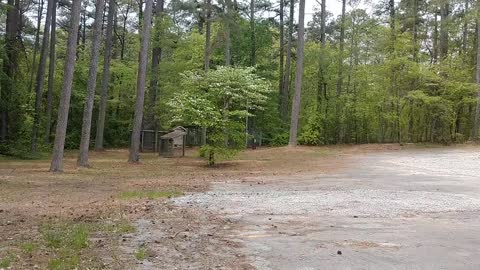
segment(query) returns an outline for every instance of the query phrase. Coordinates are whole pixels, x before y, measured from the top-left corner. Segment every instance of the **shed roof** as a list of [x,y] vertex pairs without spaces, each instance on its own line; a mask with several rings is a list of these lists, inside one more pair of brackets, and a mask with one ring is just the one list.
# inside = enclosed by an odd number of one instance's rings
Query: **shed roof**
[[179,130],[175,130],[171,132],[164,135],[159,138],[164,139],[171,139],[176,138],[181,136],[185,136],[187,133],[185,131]]

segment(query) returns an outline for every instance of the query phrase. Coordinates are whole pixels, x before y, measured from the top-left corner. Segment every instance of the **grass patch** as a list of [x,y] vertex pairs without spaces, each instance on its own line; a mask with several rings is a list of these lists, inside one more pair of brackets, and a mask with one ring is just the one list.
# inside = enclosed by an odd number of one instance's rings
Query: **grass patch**
[[38,245],[35,243],[29,242],[28,242],[21,244],[19,247],[23,252],[31,256],[38,248]]
[[88,237],[90,232],[91,226],[84,224],[63,224],[65,225],[56,226],[46,225],[42,230],[42,234],[43,238],[46,242],[46,247],[57,248],[65,248],[69,249],[78,250],[88,247]]
[[10,267],[14,259],[14,256],[12,254],[8,254],[7,256],[1,259],[0,260],[0,268],[6,268]]
[[51,259],[48,263],[48,269],[51,270],[77,269],[80,264],[80,259],[78,255],[73,255],[71,256],[62,256],[58,258]]
[[138,250],[134,252],[134,255],[137,260],[141,261],[145,260],[147,256],[147,252],[145,248],[139,248]]
[[67,269],[77,269],[81,262],[80,257],[82,250],[89,246],[89,241],[88,239],[90,234],[94,229],[94,225],[81,223],[79,224],[70,224],[66,224],[46,225],[41,228],[41,233],[45,246],[51,249],[55,252],[55,257],[49,260],[48,265],[48,269],[54,270]]
[[149,190],[145,191],[125,191],[120,194],[120,198],[123,199],[152,199],[150,200],[161,198],[169,198],[181,196],[183,195],[183,193],[179,191],[162,191]]

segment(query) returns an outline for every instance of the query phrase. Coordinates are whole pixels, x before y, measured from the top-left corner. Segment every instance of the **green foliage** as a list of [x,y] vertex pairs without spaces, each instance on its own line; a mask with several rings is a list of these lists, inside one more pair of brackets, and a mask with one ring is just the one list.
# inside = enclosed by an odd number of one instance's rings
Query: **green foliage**
[[208,152],[209,162],[212,166],[215,161],[215,155],[230,156],[230,152],[225,149],[237,149],[244,147],[245,137],[245,117],[254,117],[252,111],[262,111],[268,100],[268,95],[271,91],[270,86],[265,80],[254,74],[254,68],[241,68],[219,67],[206,73],[200,72],[187,72],[183,74],[182,90],[171,99],[168,104],[172,110],[173,118],[172,122],[181,124],[194,125],[208,128],[208,147],[203,148],[202,153]]
[[271,145],[274,146],[284,146],[288,145],[289,139],[289,133],[285,132],[283,133],[281,133],[274,136],[270,142]]

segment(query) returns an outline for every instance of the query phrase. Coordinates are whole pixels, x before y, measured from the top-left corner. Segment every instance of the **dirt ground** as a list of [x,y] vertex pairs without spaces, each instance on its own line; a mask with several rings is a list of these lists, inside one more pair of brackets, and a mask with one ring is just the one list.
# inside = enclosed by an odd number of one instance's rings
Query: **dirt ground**
[[[0,268],[23,269],[65,269],[77,267],[81,269],[131,269],[137,267],[145,269],[184,269],[188,268],[213,269],[250,269],[251,267],[239,250],[239,244],[225,238],[223,233],[236,224],[209,211],[175,206],[168,200],[168,196],[177,196],[186,192],[200,192],[208,190],[212,182],[233,180],[242,181],[278,175],[295,175],[314,171],[322,174],[346,166],[340,157],[370,150],[366,147],[305,148],[294,149],[284,148],[248,150],[240,154],[235,160],[222,162],[215,168],[205,167],[205,161],[197,157],[196,149],[189,150],[186,157],[166,159],[147,153],[143,154],[141,164],[133,165],[126,162],[127,150],[113,150],[90,154],[92,168],[80,169],[75,166],[76,152],[67,152],[64,173],[54,174],[48,172],[49,160],[17,160],[0,156]],[[88,239],[84,246],[74,245],[82,233],[88,234]],[[147,237],[148,232],[158,232]],[[83,227],[75,229],[79,223]],[[382,146],[388,148],[397,146]]]
[[[334,174],[351,168],[358,158],[370,153],[391,152],[416,146],[401,147],[397,145],[366,145],[360,146],[305,147],[291,148],[269,148],[243,151],[235,160],[223,162],[214,168],[205,167],[205,161],[199,158],[195,149],[188,150],[186,157],[166,159],[153,154],[143,154],[141,165],[127,164],[127,150],[113,150],[91,154],[91,169],[80,169],[75,166],[76,152],[67,152],[64,173],[54,174],[48,172],[49,160],[21,161],[0,156],[0,269],[211,269],[250,269],[261,268],[245,249],[249,245],[239,237],[232,237],[232,232],[240,232],[247,226],[239,219],[230,217],[215,207],[193,205],[194,201],[178,204],[168,198],[190,194],[207,194],[210,189],[220,183],[241,183],[246,186],[264,186],[268,182],[287,183],[293,179],[301,179],[313,175],[319,176]],[[356,245],[369,245],[362,242],[355,242]]]

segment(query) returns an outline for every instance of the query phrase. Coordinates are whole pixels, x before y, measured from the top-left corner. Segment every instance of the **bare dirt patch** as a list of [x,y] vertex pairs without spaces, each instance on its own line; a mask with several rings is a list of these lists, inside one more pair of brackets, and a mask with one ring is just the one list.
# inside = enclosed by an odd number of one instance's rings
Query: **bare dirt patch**
[[[251,268],[240,251],[239,244],[224,237],[224,232],[235,224],[211,212],[185,207],[172,206],[168,199],[185,193],[207,191],[211,182],[228,181],[271,181],[272,176],[300,174],[314,171],[324,173],[346,166],[342,160],[351,151],[351,147],[341,148],[318,148],[300,147],[295,149],[287,148],[269,148],[243,152],[235,160],[225,161],[219,168],[207,168],[204,160],[198,158],[195,149],[189,150],[185,158],[164,159],[154,154],[142,154],[142,164],[134,165],[126,163],[127,150],[114,150],[91,154],[91,169],[76,168],[76,152],[67,152],[64,173],[54,174],[48,172],[49,160],[24,161],[2,157],[0,161],[0,244],[0,268],[25,269],[66,269],[78,267],[83,268],[125,269],[138,268],[146,269],[203,268],[244,269]],[[76,224],[83,224],[88,240],[85,247],[72,244],[68,237]],[[59,239],[49,239],[44,229],[47,225]]]

